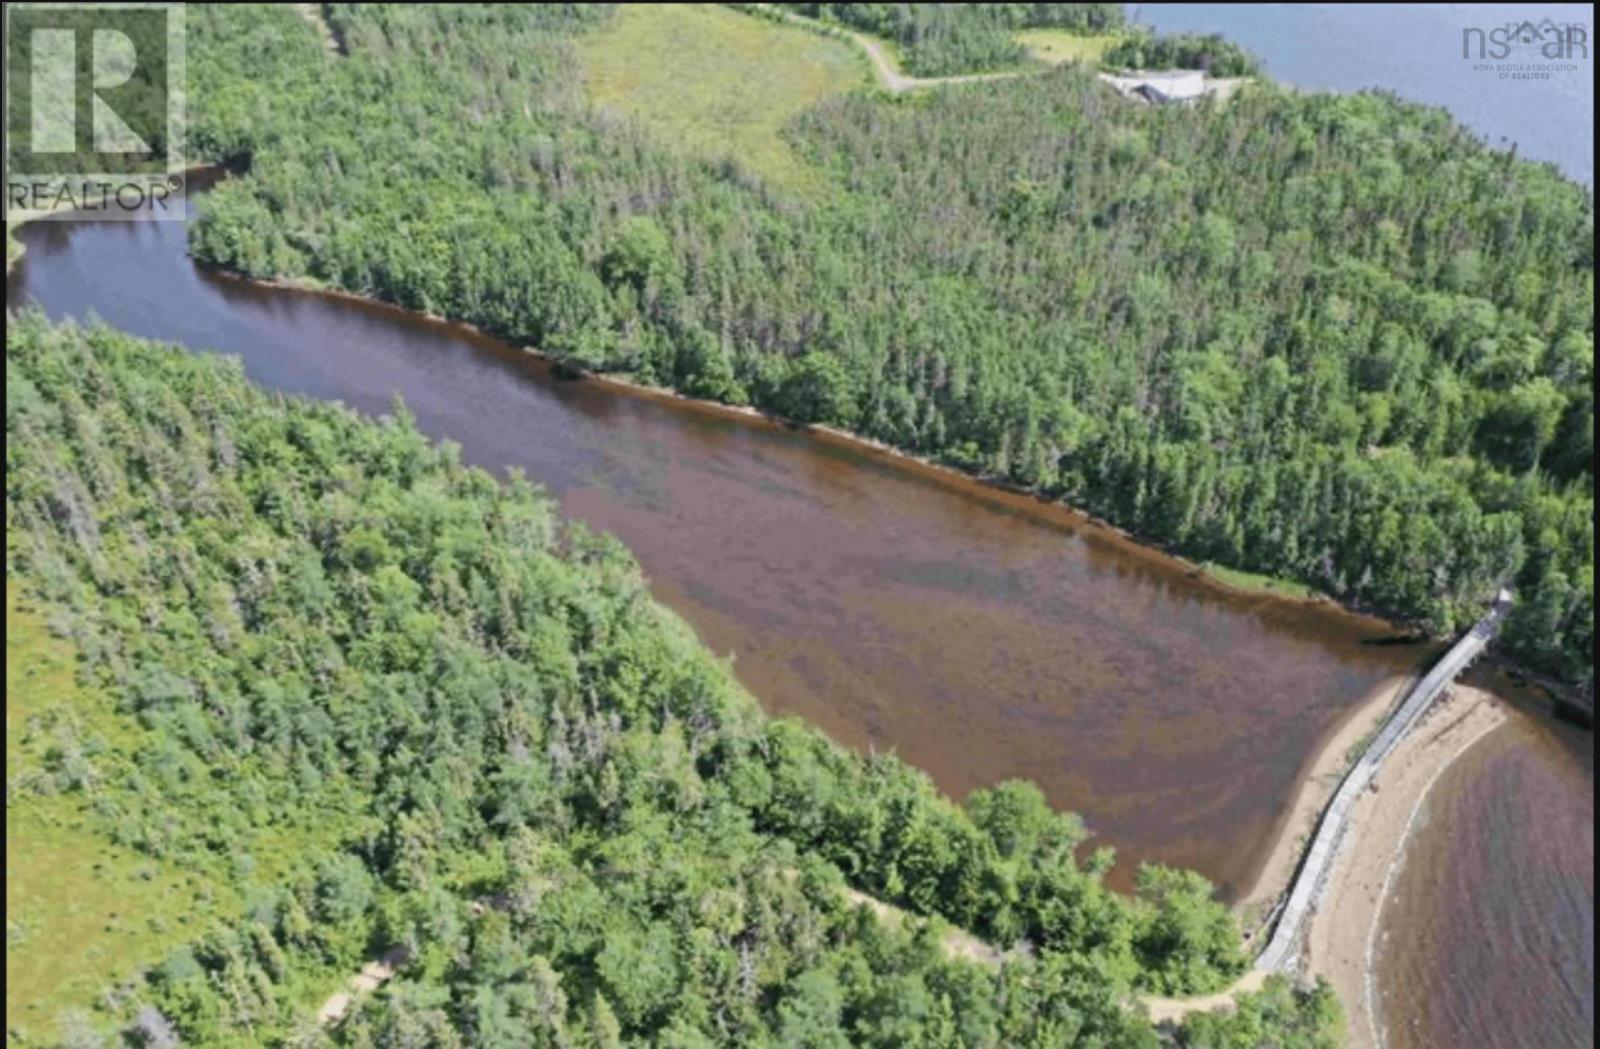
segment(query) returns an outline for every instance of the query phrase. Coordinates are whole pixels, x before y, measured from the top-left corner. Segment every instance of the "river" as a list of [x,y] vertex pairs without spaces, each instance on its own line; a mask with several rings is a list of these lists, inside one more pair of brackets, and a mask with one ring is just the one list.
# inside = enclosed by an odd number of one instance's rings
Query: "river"
[[[425,432],[460,443],[466,459],[494,469],[517,467],[548,488],[568,513],[616,534],[636,552],[658,597],[685,617],[771,712],[801,715],[851,747],[893,748],[956,797],[1010,775],[1035,779],[1056,806],[1076,811],[1122,857],[1111,882],[1126,888],[1136,859],[1182,864],[1206,872],[1230,897],[1249,884],[1264,862],[1304,770],[1322,741],[1387,679],[1415,670],[1433,649],[1369,644],[1393,628],[1332,607],[1236,594],[1065,510],[930,471],[845,442],[588,381],[561,380],[541,361],[464,328],[349,299],[242,283],[192,266],[180,223],[38,222],[19,233],[28,253],[8,282],[8,307],[34,302],[55,317],[99,317],[131,333],[240,356],[253,379],[280,391],[341,400],[365,412],[386,412],[400,396]],[[1516,868],[1540,857],[1483,850],[1482,874],[1464,893],[1531,893],[1522,910],[1539,914],[1538,883]],[[1514,781],[1499,803],[1529,813],[1542,803]],[[1587,909],[1592,947],[1592,860]]]
[[[460,443],[467,460],[492,468],[520,467],[576,517],[619,536],[639,557],[655,595],[686,618],[770,712],[801,715],[851,747],[894,749],[955,797],[1012,775],[1036,780],[1056,806],[1076,811],[1125,860],[1157,860],[1199,868],[1231,894],[1245,887],[1264,861],[1287,798],[1320,739],[1384,680],[1416,668],[1418,648],[1362,644],[1394,631],[1387,624],[1326,607],[1232,594],[1068,512],[757,419],[729,417],[584,381],[561,381],[539,360],[459,327],[348,299],[251,285],[193,267],[181,223],[46,222],[23,228],[27,254],[8,286],[8,302],[35,301],[54,317],[95,315],[131,333],[242,356],[248,374],[265,385],[382,413],[400,396],[425,432]],[[1132,864],[1121,863],[1112,880],[1126,888]]]

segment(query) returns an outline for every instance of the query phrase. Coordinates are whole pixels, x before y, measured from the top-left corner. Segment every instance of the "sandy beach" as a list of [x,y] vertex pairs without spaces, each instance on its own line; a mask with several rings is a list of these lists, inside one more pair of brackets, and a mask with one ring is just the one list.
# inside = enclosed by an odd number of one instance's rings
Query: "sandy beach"
[[[1316,749],[1275,835],[1271,852],[1249,887],[1235,905],[1247,948],[1253,951],[1262,945],[1256,941],[1271,910],[1286,893],[1318,820],[1348,768],[1350,751],[1376,732],[1415,678],[1398,674],[1384,682],[1348,712]],[[1178,1023],[1189,1014],[1230,1006],[1236,994],[1259,990],[1268,973],[1252,968],[1231,986],[1213,994],[1190,997],[1140,996],[1140,1000],[1155,1023]]]
[[1235,905],[1248,946],[1254,948],[1264,920],[1287,890],[1319,818],[1350,765],[1351,750],[1372,737],[1414,679],[1409,676],[1397,675],[1384,682],[1348,713],[1318,747],[1275,834],[1273,848],[1249,888],[1240,897]]
[[1410,833],[1436,779],[1459,755],[1508,718],[1508,712],[1501,700],[1480,689],[1459,684],[1451,688],[1389,757],[1368,792],[1358,801],[1322,903],[1311,919],[1303,959],[1303,972],[1328,977],[1337,992],[1348,1017],[1348,1044],[1354,1049],[1382,1045],[1381,1018],[1373,1015],[1372,965],[1383,898],[1403,859]]
[[[1452,761],[1508,717],[1505,705],[1488,692],[1458,683],[1450,688],[1388,758],[1370,790],[1357,803],[1321,904],[1311,919],[1299,970],[1308,977],[1326,976],[1346,1008],[1351,1049],[1382,1045],[1378,1024],[1369,1007],[1377,921],[1390,881],[1402,862],[1409,833],[1432,785]],[[1381,724],[1412,679],[1395,676],[1351,712],[1320,747],[1297,793],[1266,864],[1237,908],[1251,950],[1261,924],[1292,878],[1308,837],[1346,769],[1349,752]],[[1210,995],[1185,998],[1140,996],[1154,1023],[1179,1023],[1188,1014],[1229,1006],[1235,994],[1259,990],[1268,973],[1252,968],[1230,987]]]

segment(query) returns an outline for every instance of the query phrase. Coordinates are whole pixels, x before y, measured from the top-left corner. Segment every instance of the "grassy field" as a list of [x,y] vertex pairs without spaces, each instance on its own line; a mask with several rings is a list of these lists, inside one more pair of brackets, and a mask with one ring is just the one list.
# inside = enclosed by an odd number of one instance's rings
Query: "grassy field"
[[1214,577],[1222,582],[1238,589],[1252,592],[1272,594],[1301,599],[1313,599],[1322,595],[1316,589],[1300,583],[1244,571],[1207,562],[1200,566],[1205,573]]
[[[336,817],[317,827],[270,827],[257,830],[227,858],[212,856],[165,864],[112,841],[93,805],[115,794],[114,775],[140,748],[153,746],[153,737],[99,689],[81,684],[72,645],[52,635],[17,583],[8,581],[6,592],[6,913],[6,1028],[17,1037],[50,1042],[67,1012],[90,1013],[93,1028],[118,1025],[117,1011],[104,1012],[100,998],[109,987],[164,959],[174,946],[197,939],[216,921],[236,922],[253,887],[284,883],[293,872],[334,846],[345,822]],[[308,1014],[346,974],[297,957],[283,986],[288,1000],[302,1002]],[[69,790],[51,786],[64,768],[92,769],[81,788]],[[244,863],[252,873],[243,876],[235,863]],[[133,801],[125,794],[114,800],[125,805]]]
[[79,684],[70,646],[50,635],[38,615],[26,610],[15,584],[8,582],[6,608],[6,761],[8,785],[6,831],[6,1023],[8,1030],[24,1029],[35,1037],[55,1035],[58,1018],[67,1009],[86,1009],[109,983],[162,958],[170,947],[193,936],[211,915],[234,911],[238,902],[201,871],[172,869],[115,844],[94,828],[89,810],[97,777],[90,775],[87,788],[69,793],[36,792],[37,785],[82,760],[102,776],[146,740],[143,728],[115,710],[105,694]]
[[1032,58],[1051,65],[1057,65],[1072,62],[1096,63],[1105,52],[1120,38],[1116,35],[1079,36],[1057,29],[1030,29],[1015,33],[1015,39],[1025,47]]
[[711,5],[628,5],[624,5],[609,26],[578,41],[586,88],[593,101],[638,118],[665,142],[714,161],[733,158],[776,186],[806,193],[818,187],[818,177],[787,145],[779,132],[799,113],[829,95],[872,82],[864,54],[850,43]]

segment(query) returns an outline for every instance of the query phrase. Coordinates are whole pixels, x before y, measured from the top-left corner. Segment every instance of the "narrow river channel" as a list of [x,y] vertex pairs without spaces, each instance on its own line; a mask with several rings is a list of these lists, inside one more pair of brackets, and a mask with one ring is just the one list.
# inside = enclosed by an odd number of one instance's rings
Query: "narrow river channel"
[[[253,379],[285,392],[339,400],[366,412],[387,412],[400,397],[426,433],[458,443],[468,460],[493,469],[519,468],[558,497],[567,513],[615,534],[637,553],[657,597],[685,617],[771,712],[803,716],[848,746],[894,749],[955,797],[1008,776],[1033,778],[1057,807],[1076,811],[1125,861],[1156,860],[1198,868],[1234,897],[1262,868],[1305,767],[1323,740],[1384,683],[1416,670],[1436,649],[1371,643],[1393,633],[1391,625],[1342,610],[1232,593],[1067,511],[897,462],[878,453],[764,422],[555,376],[539,360],[461,328],[348,299],[251,285],[200,271],[188,259],[181,223],[43,222],[20,231],[28,253],[7,282],[8,307],[36,303],[54,317],[97,318],[139,335],[240,356]],[[1515,893],[1523,880],[1493,865],[1474,878],[1472,892]],[[1134,864],[1120,863],[1111,881],[1127,888]],[[1592,974],[1592,863],[1589,859],[1589,969]],[[1538,800],[1504,802],[1536,814]],[[1529,777],[1499,776],[1516,791]]]

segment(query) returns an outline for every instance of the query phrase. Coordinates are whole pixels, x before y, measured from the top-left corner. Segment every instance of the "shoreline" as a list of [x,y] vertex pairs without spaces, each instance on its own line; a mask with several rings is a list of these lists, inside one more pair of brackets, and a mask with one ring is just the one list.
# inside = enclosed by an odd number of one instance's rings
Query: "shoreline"
[[[15,268],[24,258],[26,252],[21,242],[15,238],[15,234],[31,223],[43,220],[54,221],[90,221],[95,215],[86,213],[81,210],[63,207],[53,207],[40,210],[24,210],[5,219],[8,248],[6,271],[7,279],[11,276]],[[196,176],[204,176],[225,171],[226,165],[213,162],[202,162],[171,167],[164,173],[169,178],[175,175],[182,176],[181,195],[187,204],[189,178]],[[15,255],[10,254],[9,244],[17,243],[17,251]]]
[[1304,856],[1305,846],[1351,764],[1351,751],[1366,742],[1378,730],[1419,675],[1398,674],[1386,679],[1340,717],[1319,741],[1297,777],[1290,802],[1273,828],[1272,845],[1258,870],[1232,907],[1240,919],[1242,940],[1247,948],[1254,949],[1256,940],[1268,925],[1266,918],[1281,903]]
[[[553,371],[633,397],[721,418],[740,420],[773,429],[802,432],[823,443],[843,448],[1007,507],[1026,511],[1074,530],[1087,529],[1086,540],[1099,540],[1123,553],[1151,562],[1166,562],[1181,569],[1185,576],[1217,593],[1298,610],[1321,610],[1367,622],[1368,629],[1389,631],[1384,639],[1423,644],[1444,639],[1428,634],[1421,623],[1391,609],[1337,597],[1314,585],[1225,565],[1194,560],[1159,541],[1113,523],[1088,510],[1001,478],[952,466],[873,438],[826,424],[797,422],[749,405],[740,406],[689,396],[669,387],[650,385],[625,376],[582,367],[529,345],[521,345],[472,323],[391,303],[374,296],[303,279],[252,276],[189,256],[193,266],[224,279],[303,294],[324,296],[398,314],[470,336],[503,351],[532,358]],[[1551,697],[1557,717],[1563,708],[1577,712],[1592,730],[1593,709],[1571,685],[1557,681],[1499,652],[1495,656],[1502,665],[1539,683]],[[227,179],[241,170],[233,159],[193,164],[183,168],[186,194],[192,177]],[[1226,577],[1223,572],[1262,579],[1262,583],[1249,586]],[[1279,588],[1284,585],[1311,592],[1306,597]]]
[[1328,978],[1345,1007],[1350,1049],[1382,1046],[1382,1018],[1374,1002],[1374,947],[1384,903],[1394,875],[1403,863],[1413,830],[1437,780],[1461,755],[1510,718],[1508,703],[1478,686],[1454,684],[1396,749],[1352,810],[1346,841],[1331,872],[1325,895],[1311,919],[1301,957],[1303,974]]
[[[1321,903],[1312,914],[1296,970],[1302,978],[1327,977],[1345,1008],[1349,1049],[1381,1049],[1381,1018],[1371,1009],[1378,924],[1391,880],[1401,866],[1414,824],[1436,780],[1470,748],[1509,719],[1510,703],[1481,688],[1457,683],[1452,685],[1397,747],[1354,808]],[[1303,776],[1262,871],[1233,908],[1241,920],[1243,944],[1253,952],[1266,923],[1260,908],[1280,902],[1304,855],[1304,835],[1295,827],[1313,828],[1348,768],[1347,754],[1386,719],[1415,678],[1397,675],[1378,687],[1325,737]],[[1191,997],[1140,996],[1154,1024],[1179,1024],[1190,1014],[1229,1007],[1237,994],[1259,991],[1270,973],[1253,965],[1236,982],[1218,992]]]
[[[245,284],[328,297],[398,314],[468,335],[506,351],[531,358],[552,369],[627,395],[720,418],[735,419],[779,430],[803,432],[827,445],[844,448],[1011,508],[1026,510],[1076,530],[1088,527],[1087,538],[1101,540],[1121,551],[1147,561],[1166,562],[1181,569],[1185,576],[1218,593],[1299,610],[1314,609],[1367,621],[1367,628],[1388,631],[1387,638],[1402,636],[1424,643],[1437,639],[1421,631],[1421,624],[1389,609],[1345,600],[1298,580],[1261,576],[1268,583],[1287,584],[1312,591],[1310,596],[1299,596],[1270,585],[1240,585],[1158,541],[1112,523],[1090,511],[1037,492],[1004,479],[952,466],[867,436],[825,424],[795,422],[749,405],[737,406],[690,396],[670,388],[643,383],[620,374],[597,371],[564,360],[532,346],[521,345],[472,323],[388,302],[372,295],[295,278],[257,277],[191,257],[191,263],[208,274]],[[231,161],[212,161],[183,168],[186,184],[194,176],[227,178],[237,170]],[[1251,570],[1218,565],[1237,574],[1256,575]]]
[[1239,923],[1242,943],[1253,964],[1236,982],[1217,992],[1189,997],[1143,995],[1138,998],[1155,1024],[1179,1024],[1190,1014],[1232,1006],[1236,995],[1259,991],[1270,973],[1253,965],[1262,933],[1270,929],[1270,919],[1284,899],[1304,857],[1306,845],[1349,767],[1351,750],[1365,742],[1380,728],[1418,676],[1397,673],[1381,683],[1337,720],[1319,740],[1296,779],[1289,804],[1274,825],[1270,847],[1260,866],[1231,908]]
[[1000,478],[972,472],[828,424],[795,422],[748,405],[740,406],[689,396],[673,389],[641,382],[621,374],[597,371],[577,365],[531,346],[516,344],[473,323],[406,307],[366,294],[295,279],[251,276],[195,259],[194,264],[213,276],[232,281],[294,293],[327,297],[421,321],[479,340],[503,351],[530,358],[551,370],[623,395],[705,415],[780,431],[799,432],[826,445],[847,450],[986,501],[1037,515],[1144,561],[1165,563],[1198,584],[1232,598],[1364,620],[1363,627],[1389,638],[1399,636],[1425,643],[1434,639],[1418,632],[1418,625],[1386,610],[1340,600],[1293,580],[1278,581],[1315,590],[1311,596],[1297,596],[1272,587],[1241,586],[1221,577],[1203,564],[1063,500],[1054,499]]

